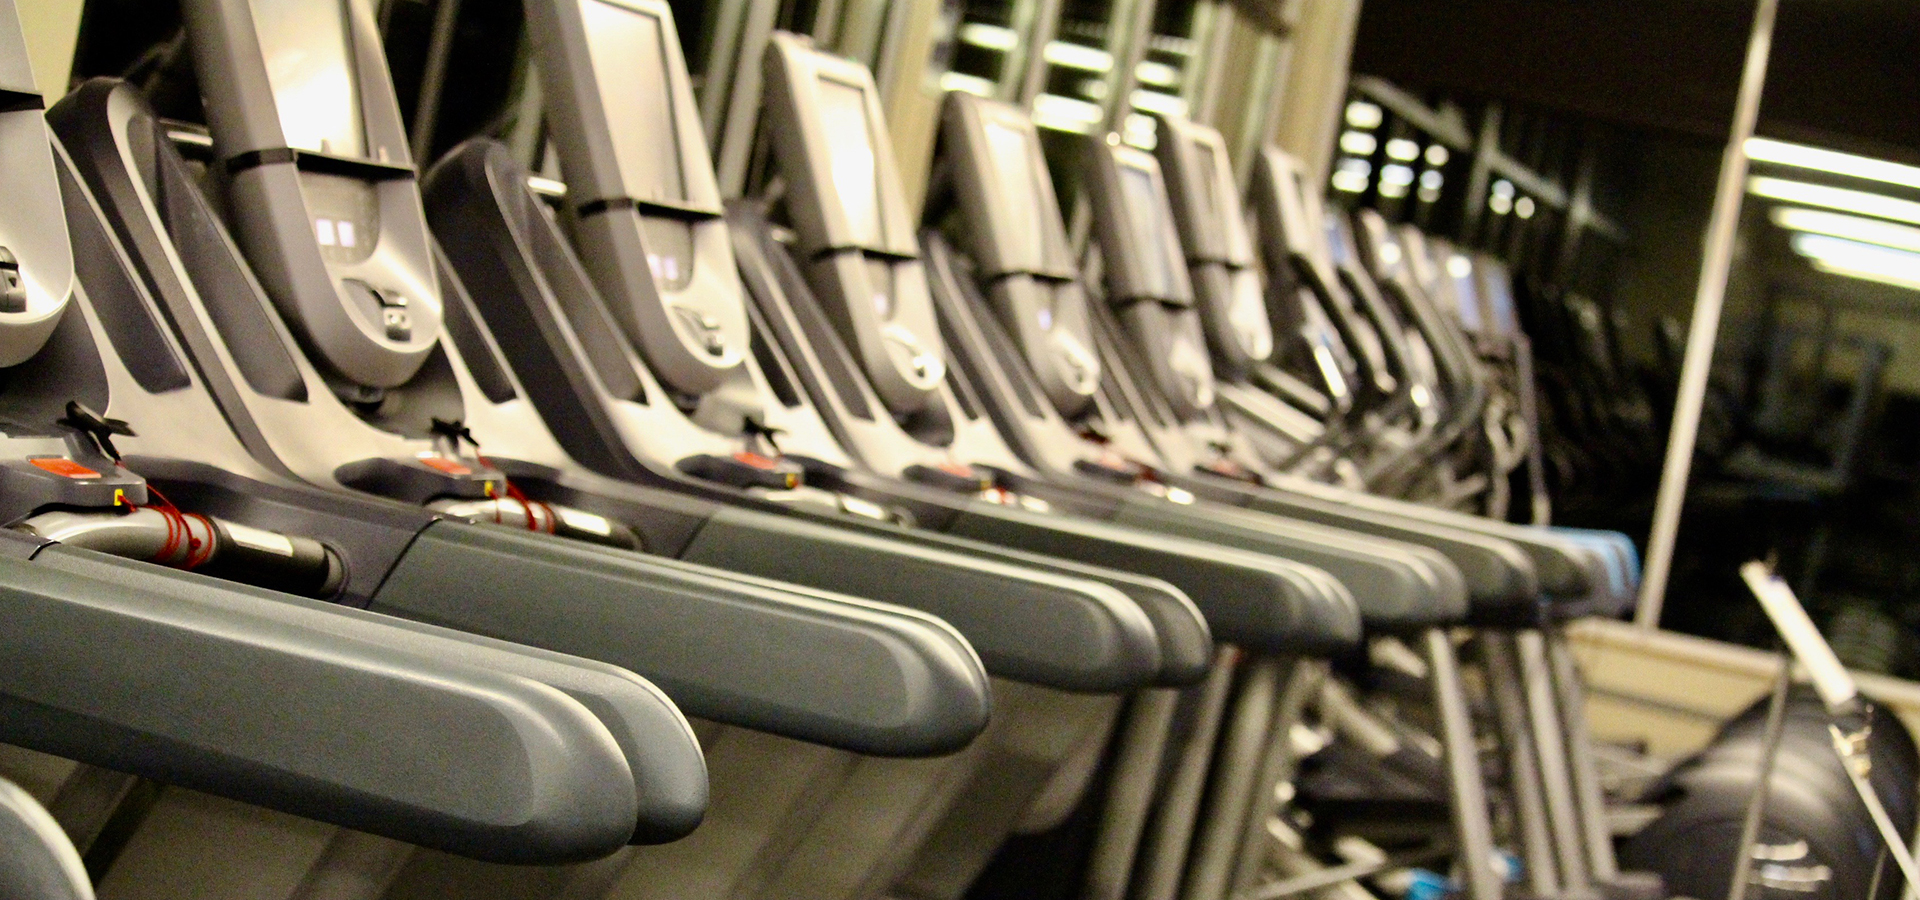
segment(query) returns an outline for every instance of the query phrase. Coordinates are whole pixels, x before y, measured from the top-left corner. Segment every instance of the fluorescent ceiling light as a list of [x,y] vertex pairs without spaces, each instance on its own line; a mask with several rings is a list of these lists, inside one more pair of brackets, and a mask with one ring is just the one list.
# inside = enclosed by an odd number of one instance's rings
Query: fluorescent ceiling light
[[1821,207],[1897,221],[1920,224],[1920,203],[1868,192],[1763,176],[1749,177],[1748,191],[1755,195],[1781,201]]
[[940,74],[939,83],[943,91],[960,91],[992,99],[996,91],[996,85],[987,79],[966,73],[947,71]]
[[1378,145],[1377,140],[1373,135],[1362,131],[1348,130],[1342,133],[1339,139],[1339,146],[1342,151],[1357,156],[1371,156]]
[[1826,211],[1791,207],[1777,207],[1771,211],[1771,220],[1778,226],[1787,230],[1832,236],[1909,251],[1920,252],[1920,228],[1879,220]]
[[1070,42],[1056,40],[1048,43],[1044,48],[1043,57],[1047,63],[1062,67],[1104,73],[1112,68],[1113,60],[1111,54],[1100,49]]
[[1355,128],[1366,130],[1376,128],[1383,122],[1383,110],[1377,105],[1361,100],[1354,100],[1349,103],[1345,110],[1345,119],[1348,125]]
[[1141,83],[1159,87],[1175,87],[1179,80],[1179,70],[1167,64],[1150,60],[1144,60],[1136,66],[1136,77]]
[[1744,145],[1746,155],[1752,160],[1815,170],[1920,189],[1920,167],[1819,148],[1756,137],[1748,139]]
[[1823,273],[1869,281],[1920,292],[1920,280],[1899,275],[1869,270],[1860,270],[1813,260],[1812,267]]
[[1800,233],[1790,239],[1791,249],[1813,262],[1816,268],[1822,271],[1907,287],[1920,289],[1920,252],[1901,250],[1827,235]]
[[986,23],[973,22],[964,24],[959,28],[958,36],[961,42],[971,45],[1003,52],[1014,48],[1018,44],[1019,36],[1013,29]]
[[1164,93],[1137,88],[1131,95],[1131,103],[1134,108],[1148,112],[1174,116],[1185,116],[1187,111],[1187,103],[1180,97]]
[[1034,99],[1033,118],[1036,126],[1084,134],[1091,132],[1094,125],[1100,121],[1102,116],[1099,107],[1081,100],[1050,94],[1041,94]]

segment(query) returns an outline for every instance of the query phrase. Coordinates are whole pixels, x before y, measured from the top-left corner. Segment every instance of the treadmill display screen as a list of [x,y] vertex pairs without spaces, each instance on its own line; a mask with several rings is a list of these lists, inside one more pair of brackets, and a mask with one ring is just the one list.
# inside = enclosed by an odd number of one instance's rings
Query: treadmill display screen
[[292,148],[348,157],[367,156],[343,0],[251,0],[252,17],[287,145]]
[[1224,212],[1217,193],[1218,177],[1218,163],[1213,145],[1206,143],[1198,143],[1195,148],[1197,153],[1199,175],[1201,182],[1202,198],[1206,205],[1205,215],[1216,217]]
[[1043,228],[1036,175],[1032,170],[1031,134],[992,118],[986,118],[985,131],[994,169],[1005,188],[1006,213],[1013,230],[1001,237],[1011,248],[1042,250]]
[[1493,321],[1493,326],[1498,334],[1510,336],[1516,335],[1519,331],[1512,293],[1511,277],[1504,267],[1493,267],[1486,274],[1486,282]]
[[580,0],[590,58],[607,118],[621,180],[632,199],[678,203],[686,201],[662,25],[657,17],[605,0]]
[[851,230],[853,243],[877,247],[884,242],[875,149],[873,145],[876,135],[867,114],[866,95],[862,88],[822,77],[819,81],[819,96],[824,128],[827,136],[833,187]]
[[1453,281],[1458,302],[1458,315],[1467,331],[1478,332],[1483,329],[1479,292],[1472,263],[1466,256],[1452,253],[1446,258],[1447,274]]
[[1174,292],[1172,281],[1173,268],[1177,263],[1168,257],[1168,246],[1163,233],[1167,224],[1164,220],[1165,205],[1161,192],[1157,191],[1152,172],[1146,168],[1123,165],[1119,167],[1121,187],[1129,222],[1138,251],[1147,294],[1160,299],[1172,299]]

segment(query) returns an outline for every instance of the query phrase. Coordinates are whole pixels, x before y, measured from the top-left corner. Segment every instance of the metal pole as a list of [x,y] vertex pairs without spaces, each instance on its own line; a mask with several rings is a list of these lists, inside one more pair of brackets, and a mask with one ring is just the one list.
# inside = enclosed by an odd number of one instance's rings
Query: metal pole
[[1294,668],[1291,661],[1265,657],[1248,667],[1211,772],[1208,802],[1202,807],[1186,860],[1186,871],[1177,895],[1185,900],[1223,900],[1228,893],[1235,855],[1251,807],[1260,793],[1259,783],[1285,681]]
[[1598,770],[1586,715],[1584,685],[1564,633],[1557,630],[1546,635],[1546,652],[1551,666],[1567,740],[1567,761],[1571,774],[1592,879],[1599,885],[1618,879],[1619,870],[1606,817],[1605,797]]
[[1523,697],[1527,708],[1548,816],[1548,821],[1562,886],[1568,892],[1583,893],[1593,888],[1571,775],[1569,771],[1561,718],[1542,634],[1538,629],[1525,629],[1511,636],[1521,672]]
[[1748,166],[1743,144],[1754,132],[1779,0],[1758,0],[1728,145],[1724,151],[1721,173],[1707,235],[1705,252],[1651,532],[1635,624],[1650,628],[1658,626],[1671,565],[1728,279]]
[[1525,702],[1520,686],[1523,679],[1509,636],[1489,629],[1477,636],[1489,692],[1506,750],[1509,788],[1514,804],[1514,816],[1530,891],[1536,898],[1552,897],[1559,893],[1560,883],[1540,774],[1539,761],[1528,724]]
[[1463,895],[1466,900],[1502,900],[1503,886],[1493,867],[1494,841],[1476,740],[1454,646],[1444,629],[1432,628],[1423,633],[1423,641],[1431,671],[1431,686],[1447,770],[1450,806],[1455,830],[1457,864],[1463,876]]
[[1753,851],[1758,841],[1771,784],[1773,770],[1783,734],[1787,699],[1791,684],[1793,661],[1791,653],[1783,650],[1779,669],[1770,699],[1765,727],[1765,738],[1754,792],[1751,796],[1744,816],[1741,834],[1732,862],[1733,870],[1728,893],[1729,900],[1745,900],[1750,873]]

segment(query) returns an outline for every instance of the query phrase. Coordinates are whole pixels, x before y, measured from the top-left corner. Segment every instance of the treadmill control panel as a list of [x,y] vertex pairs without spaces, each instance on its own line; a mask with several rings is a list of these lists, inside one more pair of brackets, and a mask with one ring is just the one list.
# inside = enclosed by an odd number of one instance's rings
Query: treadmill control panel
[[749,344],[749,325],[720,199],[671,10],[665,0],[547,0],[526,5],[552,142],[568,185],[564,218],[584,266],[622,330],[667,388],[692,397],[715,391],[740,370]]
[[440,295],[406,139],[368,0],[189,0],[182,5],[190,40],[209,49],[193,54],[203,92],[229,224],[267,293],[310,354],[345,392],[400,388],[411,381],[438,342],[442,323]]
[[796,231],[804,274],[885,405],[896,416],[908,416],[925,408],[946,372],[945,350],[919,254],[914,218],[908,211],[871,72],[857,63],[815,50],[805,37],[776,32],[765,55],[765,129],[772,139],[774,156],[787,185],[786,203]]
[[942,120],[942,138],[964,224],[960,236],[981,266],[984,288],[998,317],[1014,338],[1048,398],[1064,417],[1079,416],[1092,401],[1102,374],[1083,292],[1035,125],[1018,107],[957,91],[948,94]]
[[1156,155],[1163,167],[1175,221],[1186,257],[1198,307],[1213,348],[1227,373],[1242,377],[1271,357],[1275,343],[1243,210],[1223,138],[1216,130],[1173,115],[1158,115]]
[[1120,143],[1116,135],[1088,139],[1092,202],[1108,298],[1129,337],[1136,342],[1153,379],[1180,419],[1196,418],[1213,405],[1214,377],[1204,334],[1174,222],[1161,168],[1152,155]]

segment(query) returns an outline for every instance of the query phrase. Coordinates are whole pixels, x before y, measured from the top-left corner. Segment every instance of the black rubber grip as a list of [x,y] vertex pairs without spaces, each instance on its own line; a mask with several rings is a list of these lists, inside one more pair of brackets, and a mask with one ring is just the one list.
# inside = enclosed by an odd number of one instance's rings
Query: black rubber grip
[[855,522],[857,526],[899,541],[997,560],[1092,580],[1114,587],[1134,601],[1152,622],[1159,649],[1160,669],[1154,683],[1159,686],[1186,686],[1202,680],[1211,666],[1214,652],[1213,638],[1205,617],[1187,594],[1164,579],[1078,562],[922,529],[910,529],[882,523]]

